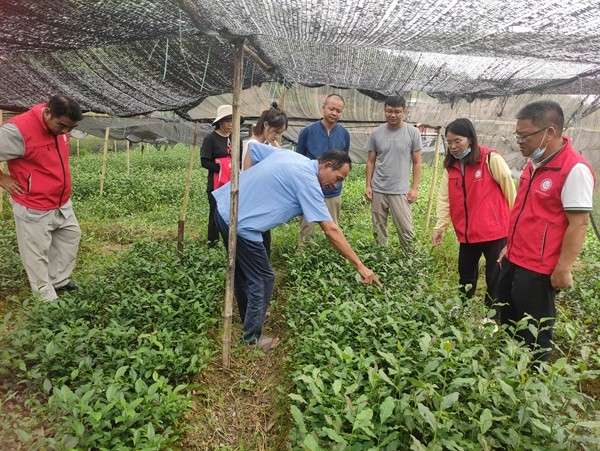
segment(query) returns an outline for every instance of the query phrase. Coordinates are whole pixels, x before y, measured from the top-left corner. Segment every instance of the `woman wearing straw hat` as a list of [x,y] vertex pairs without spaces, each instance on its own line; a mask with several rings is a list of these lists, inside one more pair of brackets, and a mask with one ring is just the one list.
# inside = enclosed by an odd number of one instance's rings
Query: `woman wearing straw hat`
[[[230,139],[233,127],[232,120],[232,105],[220,105],[217,110],[216,116],[212,124],[216,128],[213,132],[207,135],[204,140],[201,149],[201,165],[208,170],[207,188],[207,192],[209,204],[209,214],[207,238],[208,247],[214,247],[217,243],[219,239],[219,232],[215,217],[216,203],[211,194],[213,190],[218,188],[226,183],[230,180],[231,166],[231,150],[232,148]],[[242,116],[240,124],[244,122],[244,118]]]

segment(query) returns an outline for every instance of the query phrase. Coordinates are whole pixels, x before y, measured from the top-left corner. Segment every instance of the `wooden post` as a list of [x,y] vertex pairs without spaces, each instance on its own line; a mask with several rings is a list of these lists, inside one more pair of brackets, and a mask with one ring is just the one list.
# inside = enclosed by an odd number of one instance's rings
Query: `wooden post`
[[110,128],[108,126],[105,131],[104,147],[103,158],[102,170],[100,184],[100,196],[103,196],[104,184],[105,177],[106,173],[107,162],[108,156],[109,132]]
[[239,183],[239,169],[240,151],[239,145],[240,137],[240,119],[241,95],[243,79],[244,38],[235,38],[234,43],[235,49],[234,60],[232,116],[233,126],[232,136],[231,171],[230,213],[229,224],[228,253],[224,313],[222,365],[226,368],[230,368],[231,335],[232,331],[232,312],[234,289],[234,277],[236,253],[238,211]]
[[126,158],[127,174],[129,177],[130,171],[130,144],[129,140],[126,140]]
[[188,164],[188,170],[184,194],[182,209],[178,226],[178,230],[177,249],[180,259],[183,259],[183,243],[185,222],[192,176],[193,165],[196,148],[196,142],[199,129],[199,123],[196,123],[194,129],[191,149],[190,152]]
[[427,230],[429,229],[430,219],[437,178],[437,173],[439,158],[439,148],[441,140],[441,127],[437,127],[437,134],[434,154],[433,171],[428,206],[426,215],[425,228]]

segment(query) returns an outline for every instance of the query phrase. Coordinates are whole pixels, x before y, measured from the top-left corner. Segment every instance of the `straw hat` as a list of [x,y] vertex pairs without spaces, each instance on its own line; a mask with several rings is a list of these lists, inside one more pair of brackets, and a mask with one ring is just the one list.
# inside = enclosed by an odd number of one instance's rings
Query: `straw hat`
[[[216,117],[212,123],[213,127],[217,125],[219,121],[225,118],[230,117],[233,115],[232,106],[230,105],[220,105],[217,109]],[[240,124],[242,124],[245,120],[244,116],[240,116]]]

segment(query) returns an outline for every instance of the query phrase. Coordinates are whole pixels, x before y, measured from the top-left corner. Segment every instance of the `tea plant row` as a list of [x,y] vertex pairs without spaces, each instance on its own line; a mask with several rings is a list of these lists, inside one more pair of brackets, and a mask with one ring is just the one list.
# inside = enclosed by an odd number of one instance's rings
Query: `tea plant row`
[[[419,244],[415,253],[409,257],[388,248],[374,248],[372,244],[358,250],[386,285],[383,290],[354,283],[354,273],[329,248],[317,245],[302,253],[291,257],[287,271],[284,309],[294,337],[289,358],[295,390],[289,395],[295,426],[290,436],[292,448],[337,450],[458,449],[597,449],[600,445],[600,421],[597,402],[581,392],[580,382],[597,376],[600,354],[593,333],[586,334],[577,319],[562,318],[561,332],[568,335],[551,366],[533,367],[530,353],[512,338],[508,330],[480,321],[493,313],[486,311],[480,298],[465,301],[457,295],[458,289],[437,268],[427,247]],[[584,333],[576,340],[578,329]]]
[[187,244],[185,262],[180,262],[171,243],[140,241],[124,258],[101,274],[91,277],[77,295],[68,295],[53,303],[35,302],[5,317],[0,334],[0,368],[5,384],[4,410],[10,410],[11,397],[28,398],[37,402],[25,402],[34,413],[27,422],[19,410],[5,417],[2,426],[4,436],[15,434],[14,441],[27,449],[162,449],[177,440],[177,421],[190,405],[189,377],[202,370],[215,347],[207,334],[218,319],[223,282],[222,252],[207,253],[204,246]]

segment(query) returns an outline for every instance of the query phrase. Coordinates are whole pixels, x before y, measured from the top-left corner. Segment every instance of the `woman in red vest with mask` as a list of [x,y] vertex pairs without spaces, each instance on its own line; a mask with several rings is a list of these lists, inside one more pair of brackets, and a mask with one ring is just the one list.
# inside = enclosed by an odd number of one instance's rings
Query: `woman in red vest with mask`
[[447,147],[444,163],[446,170],[443,176],[438,194],[437,219],[432,238],[432,243],[435,247],[441,243],[443,232],[451,221],[460,244],[458,261],[459,281],[462,292],[469,298],[473,296],[477,286],[480,256],[486,256],[486,306],[491,307],[496,299],[500,269],[497,260],[499,253],[505,245],[508,232],[509,214],[515,200],[515,188],[508,165],[502,156],[493,150],[479,145],[474,126],[469,119],[459,118],[449,124],[445,132]]

